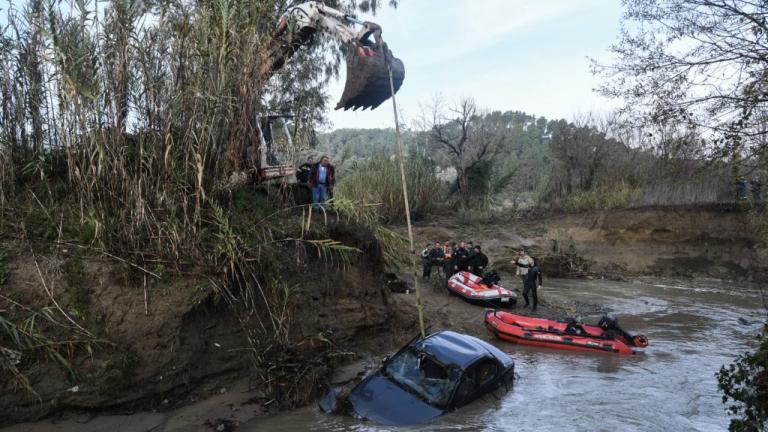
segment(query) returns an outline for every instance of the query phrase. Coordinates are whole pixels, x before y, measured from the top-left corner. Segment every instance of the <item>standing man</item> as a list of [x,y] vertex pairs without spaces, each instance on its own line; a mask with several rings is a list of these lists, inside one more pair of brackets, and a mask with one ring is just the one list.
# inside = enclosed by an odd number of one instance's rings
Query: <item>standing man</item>
[[542,277],[541,272],[534,258],[530,258],[531,263],[527,273],[524,285],[523,295],[525,302],[524,308],[529,306],[529,293],[531,294],[533,303],[532,312],[536,311],[538,303],[537,290],[542,284]]
[[421,253],[423,267],[422,278],[427,280],[430,276],[431,272],[431,264],[430,257],[431,251],[429,243],[427,243]]
[[454,251],[453,262],[454,260],[453,269],[454,273],[466,271],[468,266],[468,260],[469,254],[466,248],[466,243],[462,241],[459,247]]
[[435,244],[433,248],[429,250],[428,256],[429,266],[429,271],[425,273],[428,280],[431,276],[431,271],[434,266],[441,267],[443,263],[444,255],[443,250],[439,242],[435,242]]
[[313,206],[313,210],[325,210],[329,194],[332,193],[335,179],[335,169],[330,163],[327,155],[323,155],[320,159],[320,162],[313,165],[310,174],[309,184],[312,188]]
[[760,180],[759,176],[755,175],[750,183],[750,187],[752,195],[753,201],[753,205],[758,205],[762,203],[762,184]]
[[511,262],[517,266],[516,275],[520,278],[524,289],[527,275],[532,261],[530,257],[521,249],[518,253],[517,257]]
[[481,246],[478,245],[474,247],[473,255],[469,259],[469,271],[474,274],[478,276],[482,277],[488,264],[488,259],[486,255],[481,251]]
[[475,253],[474,245],[472,241],[468,241],[465,247],[467,251],[467,271],[472,272],[472,265],[473,257]]
[[310,176],[314,162],[312,156],[309,156],[303,164],[301,164],[297,170],[296,175],[297,181],[300,183],[308,183],[310,179]]
[[443,248],[443,268],[446,280],[451,277],[453,273],[451,271],[452,267],[453,255],[453,249],[451,246],[450,242],[446,241]]

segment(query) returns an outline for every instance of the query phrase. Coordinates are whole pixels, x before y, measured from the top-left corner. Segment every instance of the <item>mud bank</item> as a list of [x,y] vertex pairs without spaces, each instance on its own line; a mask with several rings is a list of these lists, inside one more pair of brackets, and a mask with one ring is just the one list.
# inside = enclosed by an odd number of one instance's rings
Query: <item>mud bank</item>
[[729,207],[681,207],[599,211],[570,214],[555,214],[532,211],[506,221],[463,226],[450,219],[444,219],[419,225],[416,230],[420,243],[450,240],[471,240],[484,246],[484,250],[498,268],[508,269],[507,262],[521,246],[543,258],[561,257],[544,271],[568,277],[567,271],[557,268],[563,258],[572,260],[571,271],[576,276],[591,276],[617,278],[644,276],[730,279],[758,282],[768,277],[768,249],[757,239],[753,215],[746,211]]
[[[160,279],[127,276],[123,264],[100,256],[78,256],[73,266],[73,250],[33,256],[22,252],[9,254],[6,283],[0,287],[0,313],[18,311],[11,301],[37,309],[52,306],[52,297],[61,308],[50,308],[56,318],[65,322],[64,313],[91,332],[90,355],[83,350],[70,359],[75,373],[70,375],[54,362],[41,359],[23,359],[24,371],[36,395],[15,387],[11,376],[0,379],[0,426],[49,417],[61,419],[71,418],[82,427],[96,416],[142,412],[165,413],[214,397],[231,397],[231,388],[238,388],[238,402],[250,416],[284,408],[285,399],[300,391],[310,398],[325,387],[325,382],[335,366],[353,360],[357,351],[381,342],[380,333],[397,326],[388,290],[383,286],[380,249],[374,236],[366,229],[334,223],[327,230],[329,237],[363,251],[346,262],[330,262],[319,259],[283,277],[291,290],[290,313],[280,318],[290,320],[289,333],[290,349],[263,347],[263,351],[253,352],[247,338],[252,337],[225,302],[217,296],[202,269],[190,268],[181,273],[169,273]],[[116,430],[101,423],[108,420],[98,420],[99,430]],[[221,413],[215,412],[209,420],[214,421]],[[161,415],[164,425],[171,419]],[[265,389],[264,382],[276,383]],[[146,420],[151,423],[161,417]]]

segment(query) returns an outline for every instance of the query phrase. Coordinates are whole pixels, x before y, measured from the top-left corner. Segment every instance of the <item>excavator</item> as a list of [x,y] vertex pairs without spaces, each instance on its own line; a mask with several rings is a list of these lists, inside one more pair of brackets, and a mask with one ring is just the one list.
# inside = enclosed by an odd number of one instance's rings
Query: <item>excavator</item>
[[[374,109],[388,99],[392,93],[389,74],[391,70],[394,92],[399,90],[404,79],[404,66],[401,60],[394,57],[381,36],[382,30],[379,25],[366,21],[361,21],[354,17],[315,1],[309,1],[292,7],[281,17],[271,40],[267,56],[261,64],[260,76],[267,76],[280,69],[300,47],[308,44],[316,33],[322,33],[339,40],[346,52],[346,68],[347,74],[345,86],[342,96],[335,109]],[[358,31],[352,30],[351,25],[357,25],[361,27]]]
[[[258,76],[265,80],[281,69],[302,46],[308,45],[317,33],[327,35],[340,42],[345,53],[346,65],[346,82],[341,98],[335,108],[344,110],[375,109],[400,89],[405,75],[403,62],[394,56],[382,38],[382,28],[377,24],[361,20],[316,1],[309,1],[291,7],[282,15],[261,59]],[[280,164],[272,148],[272,124],[280,122],[290,145],[292,141],[286,123],[287,115],[259,116],[256,120],[260,150],[253,155],[251,164],[257,183],[275,179],[292,179],[295,173],[293,163]],[[297,194],[306,197],[296,201],[307,202],[308,192],[294,187],[294,198]]]

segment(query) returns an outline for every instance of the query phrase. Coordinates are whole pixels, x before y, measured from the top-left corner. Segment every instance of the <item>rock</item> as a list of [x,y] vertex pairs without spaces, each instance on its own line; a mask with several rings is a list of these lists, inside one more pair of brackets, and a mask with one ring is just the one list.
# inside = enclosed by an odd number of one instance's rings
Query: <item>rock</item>
[[752,322],[742,317],[739,317],[738,320],[739,323],[743,325],[751,325],[752,323]]

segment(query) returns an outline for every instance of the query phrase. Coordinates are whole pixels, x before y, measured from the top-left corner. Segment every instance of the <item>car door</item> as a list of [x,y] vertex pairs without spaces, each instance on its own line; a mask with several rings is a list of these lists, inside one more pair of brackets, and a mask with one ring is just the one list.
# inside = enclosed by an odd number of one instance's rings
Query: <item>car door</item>
[[498,361],[492,358],[486,357],[476,361],[465,370],[454,396],[452,405],[454,409],[462,407],[491,392],[498,387],[500,376],[503,370]]

